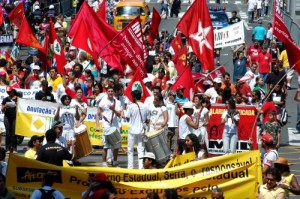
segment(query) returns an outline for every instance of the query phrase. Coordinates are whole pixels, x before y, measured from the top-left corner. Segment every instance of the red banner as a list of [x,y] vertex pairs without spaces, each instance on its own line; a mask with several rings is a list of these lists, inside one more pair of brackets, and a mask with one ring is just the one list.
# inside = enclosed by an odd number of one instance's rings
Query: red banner
[[147,75],[146,67],[145,66],[147,58],[147,53],[144,44],[144,40],[142,32],[142,28],[140,22],[140,17],[138,16],[119,33],[111,42],[112,46],[116,49],[123,58],[125,61],[131,68],[135,73],[138,68],[140,70],[142,77],[146,77]]
[[[238,126],[238,137],[237,152],[249,151],[248,141],[251,135],[252,129],[254,125],[252,137],[254,144],[254,149],[257,149],[256,116],[256,110],[255,106],[245,105],[237,105],[237,109],[240,114],[240,118]],[[226,109],[224,104],[213,104],[210,109],[210,121],[207,130],[208,139],[207,141],[208,153],[217,155],[219,154],[223,154],[223,145],[222,136],[224,128],[224,125],[220,125],[221,121],[222,114]]]

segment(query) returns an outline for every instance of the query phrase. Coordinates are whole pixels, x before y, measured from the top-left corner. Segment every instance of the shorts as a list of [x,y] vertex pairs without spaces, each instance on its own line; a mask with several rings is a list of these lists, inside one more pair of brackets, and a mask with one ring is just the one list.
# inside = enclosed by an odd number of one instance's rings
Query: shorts
[[103,146],[104,149],[117,149],[121,148],[121,142],[118,143],[114,145],[110,145],[107,140],[107,136],[104,134],[107,134],[107,130],[108,132],[109,128],[103,128],[103,134],[102,138]]
[[67,141],[72,141],[76,140],[74,129],[63,129],[62,135],[66,140]]
[[288,79],[292,79],[294,71],[294,70],[289,68],[285,68],[285,70],[287,74],[286,78]]

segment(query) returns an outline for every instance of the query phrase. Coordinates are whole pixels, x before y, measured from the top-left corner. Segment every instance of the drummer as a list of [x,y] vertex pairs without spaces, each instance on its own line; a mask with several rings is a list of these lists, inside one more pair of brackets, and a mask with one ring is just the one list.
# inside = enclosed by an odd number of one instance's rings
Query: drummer
[[102,158],[103,161],[102,166],[106,167],[107,165],[107,152],[109,148],[113,150],[113,163],[112,161],[113,166],[118,166],[117,159],[118,154],[118,150],[121,146],[121,142],[113,146],[109,145],[107,141],[106,134],[110,132],[111,127],[116,127],[119,131],[119,117],[121,116],[122,110],[120,101],[115,98],[114,95],[114,88],[111,86],[106,87],[107,95],[103,97],[104,98],[100,101],[98,110],[96,116],[96,130],[100,132],[99,117],[103,117],[102,124],[103,132],[104,136],[102,136],[103,147]]
[[[144,153],[144,144],[142,140],[142,136],[143,136],[145,132],[144,125],[146,122],[147,115],[148,111],[147,107],[140,101],[141,97],[141,93],[139,90],[135,90],[131,92],[131,95],[134,103],[128,105],[128,108],[126,112],[126,118],[128,118],[130,123],[129,127],[128,138],[128,169],[133,169],[134,165],[134,145],[137,144],[138,159],[142,157]],[[138,168],[141,169],[143,168],[143,163],[141,159],[140,159],[138,163]]]
[[75,122],[75,117],[77,121],[78,119],[79,121],[79,115],[78,108],[74,107],[76,106],[71,106],[71,97],[67,95],[63,95],[61,98],[62,105],[58,105],[56,113],[54,118],[57,122],[58,121],[62,122],[63,126],[63,131],[62,136],[65,137],[65,138],[67,142],[74,141],[75,139],[75,134],[74,130]]

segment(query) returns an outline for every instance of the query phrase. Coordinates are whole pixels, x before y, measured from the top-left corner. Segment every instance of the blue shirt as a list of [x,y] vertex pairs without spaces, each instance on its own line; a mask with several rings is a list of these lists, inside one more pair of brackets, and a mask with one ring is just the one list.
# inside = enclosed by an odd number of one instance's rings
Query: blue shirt
[[[35,189],[31,195],[30,199],[41,199],[42,193],[38,188],[36,191]],[[63,199],[65,198],[63,194],[59,191],[57,190],[56,189],[53,193],[54,198],[57,199]],[[47,191],[51,190],[52,188],[49,186],[45,186],[41,189],[43,189]]]
[[253,30],[252,34],[254,35],[254,39],[257,40],[262,41],[260,40],[264,40],[267,32],[265,28],[262,26],[256,26]]
[[182,98],[178,98],[178,97],[177,95],[174,101],[176,103],[180,104],[184,104],[184,103],[189,101],[188,98],[187,98],[183,96]]

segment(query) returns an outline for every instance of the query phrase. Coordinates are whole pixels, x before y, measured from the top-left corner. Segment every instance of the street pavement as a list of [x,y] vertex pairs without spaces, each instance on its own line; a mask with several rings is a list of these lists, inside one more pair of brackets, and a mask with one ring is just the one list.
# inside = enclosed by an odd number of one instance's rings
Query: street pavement
[[[297,75],[296,73],[291,84],[293,89],[288,91],[286,106],[289,116],[287,125],[282,128],[281,139],[282,146],[279,150],[279,155],[288,158],[290,163],[295,164],[291,168],[292,173],[294,173],[300,183],[300,162],[299,158],[300,156],[299,152],[300,146],[300,133],[298,136],[295,128],[297,117],[297,103],[293,100],[295,92],[298,87]],[[243,3],[245,1],[227,0],[226,3],[221,5],[226,5],[226,11],[230,17],[230,12],[234,10],[238,11],[238,15],[244,20],[247,21],[247,5]],[[160,26],[160,30],[165,29],[172,33],[176,24],[181,16],[182,16],[189,5],[188,0],[183,0],[180,16],[179,18],[173,18],[163,19]],[[95,148],[93,153],[87,157],[79,159],[83,166],[100,166],[102,161],[100,148]],[[231,48],[224,48],[221,52],[221,64],[225,66],[227,71],[232,74],[233,70],[232,61],[232,53]],[[246,40],[247,44],[251,44],[251,33],[252,29],[256,26],[256,23],[249,24],[246,22],[245,28]],[[118,160],[120,167],[126,168],[127,164],[127,155],[123,150],[120,154]],[[154,6],[160,12],[160,4],[155,0],[147,0],[151,11]],[[18,148],[19,154],[23,154],[25,151],[28,139],[28,137]],[[263,24],[265,25],[273,19],[267,18],[263,18]],[[211,3],[216,3],[216,1],[207,1]],[[290,198],[300,198],[300,197],[293,196]],[[1,143],[3,143],[5,138],[3,138]],[[138,161],[135,161],[136,166]],[[295,139],[292,142],[291,139]],[[293,146],[289,144],[295,144]]]

